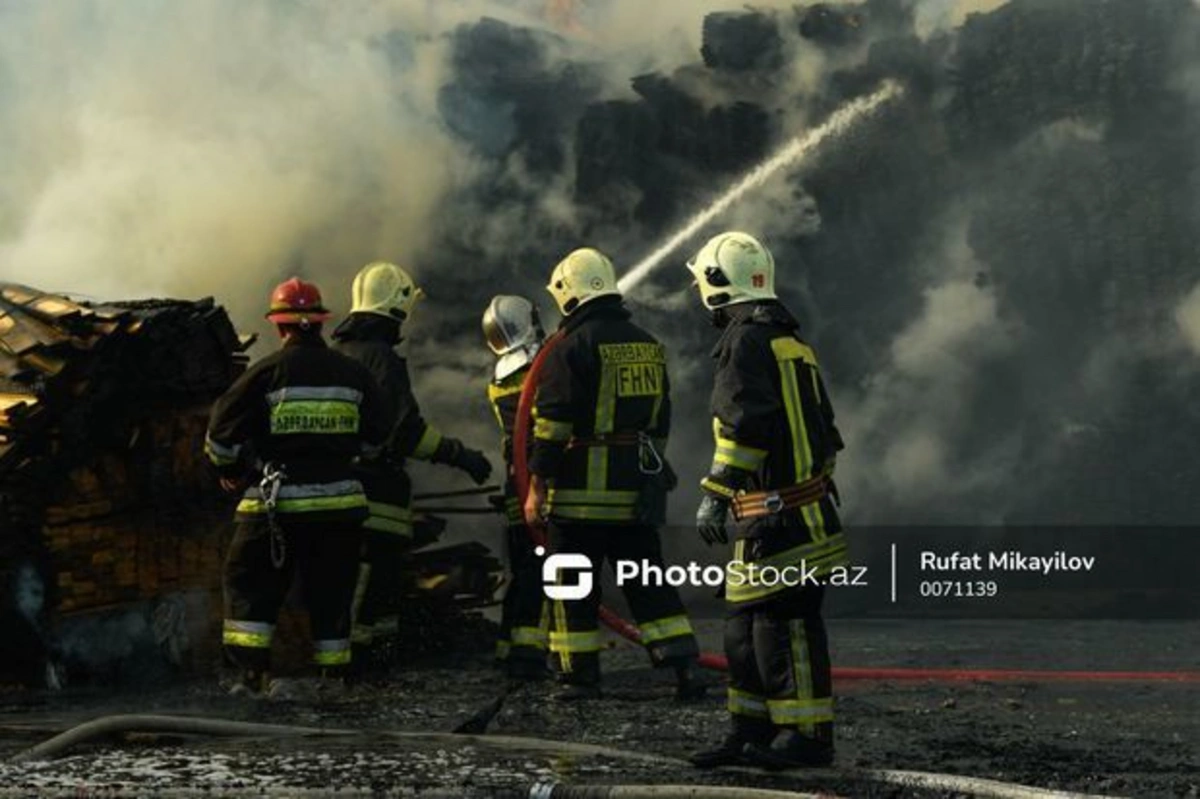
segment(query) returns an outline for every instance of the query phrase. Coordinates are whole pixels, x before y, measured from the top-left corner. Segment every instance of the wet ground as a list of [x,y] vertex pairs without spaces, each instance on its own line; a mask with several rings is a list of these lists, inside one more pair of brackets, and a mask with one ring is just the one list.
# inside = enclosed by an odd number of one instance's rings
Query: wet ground
[[[603,784],[662,783],[751,786],[849,796],[952,796],[972,794],[884,785],[873,772],[883,769],[952,773],[1061,790],[1130,797],[1200,797],[1200,685],[1153,682],[959,682],[843,680],[838,684],[838,764],[829,771],[781,775],[743,771],[697,772],[679,759],[721,737],[727,724],[719,691],[697,703],[677,704],[668,675],[649,671],[639,651],[621,643],[605,654],[605,699],[564,705],[553,702],[535,685],[509,694],[487,729],[488,736],[516,736],[593,745],[621,751],[553,751],[544,743],[503,742],[503,747],[440,735],[428,739],[393,736],[390,732],[446,733],[504,694],[504,686],[483,654],[455,665],[428,663],[399,670],[377,684],[355,686],[343,694],[289,702],[238,700],[223,696],[210,681],[154,688],[78,689],[54,696],[0,695],[0,759],[81,721],[111,713],[168,713],[366,731],[372,734],[283,740],[144,735],[79,745],[57,760],[18,765],[0,762],[0,795],[163,795],[168,788],[210,794],[294,795],[300,787],[352,796],[355,792],[457,796],[527,796],[533,783]],[[845,666],[1175,671],[1200,668],[1200,630],[1195,622],[911,621],[834,620],[830,625],[837,664]],[[705,622],[701,634],[709,648],[717,647],[718,625]]]

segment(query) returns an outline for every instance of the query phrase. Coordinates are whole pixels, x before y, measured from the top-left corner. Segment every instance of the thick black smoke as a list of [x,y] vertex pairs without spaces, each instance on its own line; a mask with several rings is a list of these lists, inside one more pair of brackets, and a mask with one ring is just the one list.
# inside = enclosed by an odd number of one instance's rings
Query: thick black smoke
[[[509,132],[490,157],[495,172],[448,203],[439,277],[480,305],[493,290],[539,291],[549,266],[570,247],[593,243],[628,265],[782,140],[890,76],[909,88],[903,103],[823,149],[821,157],[738,209],[708,232],[734,224],[765,236],[783,267],[783,295],[801,315],[831,377],[850,448],[840,463],[850,517],[869,522],[1188,523],[1200,516],[1191,486],[1200,475],[1186,443],[1200,434],[1195,403],[1196,285],[1196,6],[1186,0],[1153,3],[1015,0],[949,30],[917,30],[928,7],[884,2],[714,14],[701,21],[705,43],[692,62],[628,78],[634,95],[616,99],[603,91],[587,61],[550,59],[557,39],[487,21],[461,27],[452,39],[462,65],[442,93],[491,121],[458,128]],[[713,337],[687,295],[663,299],[685,288],[682,250],[641,294],[643,319],[673,344],[681,408],[676,457],[689,480],[703,472],[706,350]],[[800,235],[805,194],[815,197],[822,224],[818,235]],[[477,238],[462,237],[456,203],[478,213]],[[487,71],[495,62],[542,66],[533,77]],[[451,336],[461,318],[447,313],[438,333]],[[499,138],[464,134],[481,151]],[[497,219],[521,220],[498,234],[488,227]]]
[[[249,321],[270,281],[295,268],[326,281],[340,306],[352,272],[373,257],[412,265],[430,296],[408,334],[413,366],[430,416],[450,432],[483,442],[496,439],[481,395],[489,361],[477,331],[477,317],[493,293],[524,293],[550,306],[542,288],[553,263],[574,246],[599,246],[626,268],[772,149],[888,77],[905,83],[906,97],[738,207],[677,254],[631,297],[643,321],[671,344],[679,409],[673,456],[687,486],[707,467],[707,351],[715,335],[688,293],[682,263],[710,232],[733,225],[764,236],[780,262],[782,291],[821,354],[850,447],[839,463],[847,513],[855,522],[1194,522],[1200,514],[1192,489],[1200,475],[1188,445],[1200,435],[1195,358],[1200,351],[1197,197],[1198,8],[1188,0],[895,1],[769,6],[757,11],[730,4],[629,4],[574,2],[575,18],[541,15],[542,3],[378,4],[356,15],[298,4],[219,4],[220,17],[181,10],[55,21],[55,12],[9,12],[10,29],[65,37],[106,32],[62,64],[5,58],[0,83],[21,161],[0,197],[3,268],[36,285],[44,262],[56,289],[69,289],[74,267],[85,290],[214,292]],[[127,30],[186,31],[170,50],[211,56],[148,71],[164,47],[117,48]],[[106,66],[90,84],[51,81],[87,58]],[[242,33],[207,43],[205,30],[225,31],[234,16]],[[671,513],[686,520],[694,494],[684,490]],[[34,90],[55,87],[49,112]]]

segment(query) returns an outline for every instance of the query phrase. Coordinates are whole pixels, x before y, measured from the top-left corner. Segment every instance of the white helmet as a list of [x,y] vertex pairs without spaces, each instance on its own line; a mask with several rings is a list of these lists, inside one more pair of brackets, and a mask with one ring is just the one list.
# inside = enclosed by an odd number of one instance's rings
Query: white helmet
[[407,272],[395,264],[380,261],[370,263],[361,269],[355,278],[352,287],[352,304],[351,313],[369,313],[403,321],[409,316],[416,301],[424,295]]
[[703,304],[711,310],[739,303],[776,298],[774,287],[775,262],[769,250],[753,236],[740,231],[727,231],[710,239],[686,265],[698,284]]
[[485,311],[482,320],[483,333],[489,347],[498,358],[495,368],[494,381],[499,382],[529,364],[541,346],[544,336],[537,310],[533,303],[523,297],[508,295],[499,295],[494,297]]
[[612,295],[620,296],[613,264],[606,255],[593,248],[581,248],[572,252],[556,265],[547,288],[564,316],[569,315],[581,305],[599,297]]

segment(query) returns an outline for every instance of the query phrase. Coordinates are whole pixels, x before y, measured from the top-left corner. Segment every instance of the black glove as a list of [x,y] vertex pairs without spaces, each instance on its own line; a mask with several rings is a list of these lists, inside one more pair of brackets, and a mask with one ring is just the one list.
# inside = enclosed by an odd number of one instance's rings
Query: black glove
[[481,485],[488,479],[492,472],[492,467],[490,463],[481,451],[466,448],[458,439],[443,437],[429,461],[433,463],[446,464],[466,472],[477,485]]
[[696,512],[696,523],[699,534],[706,544],[710,546],[717,543],[724,544],[728,543],[726,527],[730,503],[728,499],[705,493]]
[[696,521],[701,538],[710,546],[715,543],[726,544],[728,540],[726,530],[727,518],[733,498],[741,491],[747,487],[752,476],[750,472],[720,463],[714,463],[710,474],[701,481],[704,496],[697,510]]
[[468,474],[476,485],[483,485],[488,479],[492,472],[492,466],[487,458],[481,451],[470,449],[464,449],[455,466]]

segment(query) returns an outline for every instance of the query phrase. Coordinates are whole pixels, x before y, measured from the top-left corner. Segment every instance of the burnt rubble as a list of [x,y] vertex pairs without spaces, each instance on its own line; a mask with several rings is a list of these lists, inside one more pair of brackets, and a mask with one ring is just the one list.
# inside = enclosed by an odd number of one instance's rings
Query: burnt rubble
[[222,308],[210,298],[195,302],[159,300],[103,304],[87,303],[13,284],[0,285],[0,635],[23,643],[1,667],[9,674],[36,683],[57,645],[51,620],[57,613],[74,613],[147,600],[189,589],[215,589],[219,580],[220,549],[229,512],[228,501],[221,498],[203,461],[203,439],[208,405],[243,370],[250,338],[239,337]]

